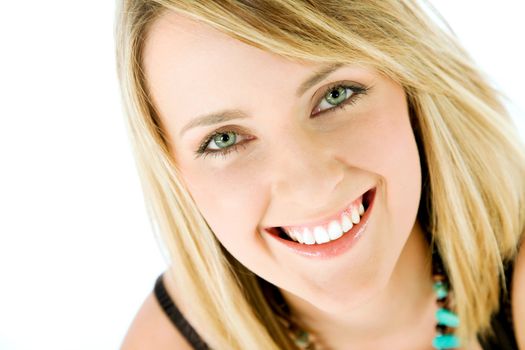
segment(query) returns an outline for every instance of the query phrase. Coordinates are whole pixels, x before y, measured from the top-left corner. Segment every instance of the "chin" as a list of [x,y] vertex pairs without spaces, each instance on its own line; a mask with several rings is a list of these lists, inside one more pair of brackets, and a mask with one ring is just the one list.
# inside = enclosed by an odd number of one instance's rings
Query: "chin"
[[348,283],[344,286],[324,286],[311,288],[311,293],[300,297],[320,310],[326,313],[333,314],[346,313],[358,308],[363,305],[376,296],[384,289],[388,282],[388,278],[380,276],[376,274],[374,278],[368,278],[366,282],[357,284],[353,283]]

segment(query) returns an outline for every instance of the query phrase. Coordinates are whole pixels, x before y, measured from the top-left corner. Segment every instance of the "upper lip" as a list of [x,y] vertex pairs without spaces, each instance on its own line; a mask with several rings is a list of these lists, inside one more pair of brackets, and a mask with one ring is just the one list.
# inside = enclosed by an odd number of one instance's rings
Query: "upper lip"
[[[337,211],[332,211],[331,214],[322,215],[320,219],[301,223],[295,224],[290,224],[279,226],[270,226],[265,229],[270,229],[280,227],[312,227],[320,225],[327,222],[333,218],[339,215],[346,209],[350,206],[349,205],[369,191],[375,187],[371,187],[352,200],[348,202],[342,207]],[[297,222],[301,222],[298,219]]]

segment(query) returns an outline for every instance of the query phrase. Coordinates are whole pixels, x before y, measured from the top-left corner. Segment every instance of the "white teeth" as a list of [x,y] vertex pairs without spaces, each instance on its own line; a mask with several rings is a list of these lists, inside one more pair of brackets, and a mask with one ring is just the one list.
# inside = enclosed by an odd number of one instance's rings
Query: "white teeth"
[[284,232],[293,240],[297,241],[296,235],[296,231],[294,230],[288,230]]
[[295,236],[296,240],[300,243],[304,243],[303,236],[299,231],[295,231]]
[[360,217],[357,208],[352,207],[351,210],[351,220],[354,224],[358,224],[360,221]]
[[351,230],[355,224],[360,223],[360,217],[364,214],[365,210],[362,202],[356,206],[352,205],[349,210],[341,215],[340,220],[333,220],[329,222],[328,227],[324,226],[317,226],[311,230],[308,228],[289,228],[284,230],[291,239],[302,244],[320,244],[329,242],[329,241],[338,239],[345,233]]
[[342,236],[343,232],[343,230],[340,225],[337,221],[331,221],[328,227],[328,235],[330,239],[330,240],[334,240]]
[[305,244],[309,244],[310,245],[315,243],[315,239],[313,234],[312,234],[308,228],[305,228],[302,235],[303,236],[303,240]]
[[349,217],[345,214],[343,214],[342,219],[342,228],[344,232],[348,232],[353,226],[353,225]]
[[316,243],[320,244],[325,243],[331,241],[327,232],[323,227],[319,226],[316,226],[314,230],[314,235]]

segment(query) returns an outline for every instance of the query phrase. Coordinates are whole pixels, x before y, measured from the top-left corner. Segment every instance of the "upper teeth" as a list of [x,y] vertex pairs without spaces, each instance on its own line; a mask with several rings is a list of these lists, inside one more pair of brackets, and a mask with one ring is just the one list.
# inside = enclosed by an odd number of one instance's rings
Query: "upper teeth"
[[362,203],[362,196],[358,200],[353,203],[345,210],[341,213],[338,219],[332,220],[326,224],[309,227],[283,227],[284,232],[293,240],[305,244],[322,244],[340,238],[345,233],[352,229],[353,225],[360,223],[360,218],[364,213],[364,207]]

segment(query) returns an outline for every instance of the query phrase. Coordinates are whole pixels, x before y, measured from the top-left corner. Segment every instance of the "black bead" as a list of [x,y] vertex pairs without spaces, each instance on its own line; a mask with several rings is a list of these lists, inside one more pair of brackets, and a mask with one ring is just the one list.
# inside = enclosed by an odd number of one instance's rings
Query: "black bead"
[[436,324],[436,328],[435,326],[436,331],[440,334],[446,334],[446,333],[448,329],[448,327],[444,325]]

